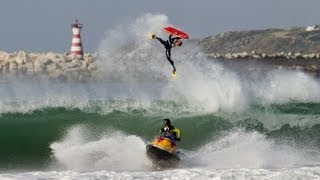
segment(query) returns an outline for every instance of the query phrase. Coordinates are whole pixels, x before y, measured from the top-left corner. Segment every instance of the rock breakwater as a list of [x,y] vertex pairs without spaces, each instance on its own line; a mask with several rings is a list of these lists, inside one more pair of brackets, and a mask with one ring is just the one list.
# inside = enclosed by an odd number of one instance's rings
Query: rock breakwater
[[22,51],[10,53],[0,51],[0,74],[5,75],[14,76],[36,76],[44,78],[52,79],[56,79],[68,81],[84,81],[91,78],[96,70],[97,72],[96,60],[96,56],[93,54],[85,54],[83,59],[79,59],[73,56],[66,53],[64,54],[60,54],[51,52],[45,53],[29,53]]
[[286,53],[287,52],[271,53],[270,54],[264,53],[260,53],[253,51],[251,52],[231,53],[224,53],[226,54],[220,53],[214,53],[208,54],[209,59],[210,58],[219,59],[306,59],[304,60],[313,59],[320,59],[320,54],[318,53],[311,53],[305,54],[298,52],[294,53],[290,52]]

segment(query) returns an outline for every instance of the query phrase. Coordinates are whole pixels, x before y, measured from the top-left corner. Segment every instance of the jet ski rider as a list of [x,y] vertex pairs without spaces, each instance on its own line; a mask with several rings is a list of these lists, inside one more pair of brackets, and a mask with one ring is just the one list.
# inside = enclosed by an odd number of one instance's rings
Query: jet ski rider
[[171,124],[170,120],[167,118],[165,119],[163,119],[163,128],[161,128],[159,132],[161,133],[165,133],[167,132],[171,135],[169,136],[173,136],[174,141],[180,141],[181,137],[181,133],[180,129],[176,128],[172,125]]

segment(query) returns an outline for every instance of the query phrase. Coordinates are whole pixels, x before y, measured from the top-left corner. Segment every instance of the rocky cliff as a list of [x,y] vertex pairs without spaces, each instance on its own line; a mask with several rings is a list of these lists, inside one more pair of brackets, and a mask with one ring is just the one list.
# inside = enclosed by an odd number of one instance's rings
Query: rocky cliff
[[276,68],[286,68],[295,70],[296,69],[320,74],[320,30],[311,31],[307,31],[305,27],[298,27],[300,28],[280,29],[271,29],[247,31],[235,31],[225,32],[198,40],[195,41],[208,56],[210,58],[214,59],[229,60],[220,62],[225,63],[239,63],[243,62],[248,63],[258,63],[263,66],[265,65],[272,66]]
[[293,28],[289,29],[270,29],[264,30],[242,31],[234,31],[221,33],[214,36],[207,37],[198,41],[198,43],[201,47],[203,51],[209,54],[215,53],[216,54],[239,53],[243,53],[245,52],[249,54],[254,51],[257,54],[264,54],[268,55],[273,54],[290,54],[288,55],[298,54],[302,55],[307,54],[316,54],[320,52],[320,31],[306,31],[305,28]]

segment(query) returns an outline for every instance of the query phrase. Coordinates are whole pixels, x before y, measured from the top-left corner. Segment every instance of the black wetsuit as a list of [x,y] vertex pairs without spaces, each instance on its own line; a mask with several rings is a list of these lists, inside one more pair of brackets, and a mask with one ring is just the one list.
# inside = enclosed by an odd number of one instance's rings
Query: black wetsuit
[[171,52],[172,44],[177,40],[182,38],[178,37],[172,38],[171,39],[172,35],[169,35],[169,39],[166,41],[165,41],[162,39],[158,37],[155,38],[161,42],[161,44],[163,44],[166,49],[166,55],[167,59],[170,63],[172,66],[175,72],[176,69],[174,65],[174,63],[171,59]]

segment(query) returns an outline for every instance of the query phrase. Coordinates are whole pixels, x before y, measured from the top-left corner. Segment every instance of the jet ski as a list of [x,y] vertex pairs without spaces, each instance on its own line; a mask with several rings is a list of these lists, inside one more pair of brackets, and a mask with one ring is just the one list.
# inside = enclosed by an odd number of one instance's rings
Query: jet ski
[[146,153],[148,158],[152,161],[153,165],[153,166],[161,168],[172,168],[177,166],[180,160],[179,155],[177,151],[176,145],[172,136],[164,135],[166,136],[158,136],[156,139],[146,146]]

